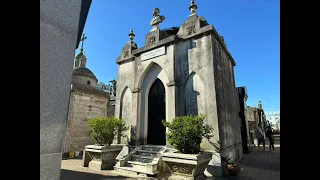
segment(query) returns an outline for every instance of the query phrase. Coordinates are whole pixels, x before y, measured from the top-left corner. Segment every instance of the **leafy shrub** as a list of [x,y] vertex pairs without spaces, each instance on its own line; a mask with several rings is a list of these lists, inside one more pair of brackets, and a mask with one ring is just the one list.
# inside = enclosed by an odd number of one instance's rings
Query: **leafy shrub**
[[204,125],[205,116],[203,115],[198,116],[186,115],[188,116],[177,117],[173,119],[171,123],[162,120],[163,125],[169,129],[167,136],[169,143],[182,153],[187,154],[196,154],[201,151],[200,150],[200,145],[204,137],[208,139],[212,138],[213,137],[211,133],[213,129],[212,126],[206,125]]
[[125,137],[124,132],[128,129],[125,127],[125,123],[123,119],[121,119],[114,117],[98,117],[96,118],[90,119],[88,120],[88,124],[89,128],[91,128],[90,136],[96,140],[99,145],[108,145],[112,144],[113,140],[119,135]]

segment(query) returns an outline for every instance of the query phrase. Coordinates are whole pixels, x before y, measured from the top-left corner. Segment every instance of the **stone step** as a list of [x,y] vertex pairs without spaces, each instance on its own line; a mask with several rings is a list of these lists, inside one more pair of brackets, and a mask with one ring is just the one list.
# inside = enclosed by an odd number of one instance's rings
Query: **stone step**
[[136,155],[132,155],[131,157],[131,161],[135,161],[143,163],[148,163],[153,162],[151,161],[155,158],[154,156],[150,156]]
[[114,170],[121,174],[137,175],[142,174],[154,175],[159,173],[159,171],[152,172],[148,172],[145,168],[135,167],[137,166],[129,167],[120,167],[114,166]]
[[147,159],[137,158],[133,158],[132,156],[131,161],[132,161],[144,163],[148,163],[152,162],[152,159]]
[[143,145],[142,148],[142,150],[151,151],[155,152],[159,152],[165,147],[163,146],[157,146],[147,145]]
[[149,156],[156,156],[160,155],[160,153],[156,151],[141,150],[137,150],[136,154],[138,155]]
[[155,158],[155,156],[151,156],[139,155],[132,155],[132,157],[136,158],[147,159],[151,159],[151,160]]

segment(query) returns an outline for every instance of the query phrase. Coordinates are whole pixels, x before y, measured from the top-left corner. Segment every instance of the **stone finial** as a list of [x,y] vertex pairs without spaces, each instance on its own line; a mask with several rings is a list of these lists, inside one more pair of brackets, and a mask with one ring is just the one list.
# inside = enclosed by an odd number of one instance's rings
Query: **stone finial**
[[198,7],[195,3],[194,0],[191,0],[191,5],[189,7],[190,12],[191,10],[191,15],[189,16],[196,15],[196,11]]
[[130,42],[133,42],[135,35],[133,31],[133,29],[132,27],[128,36],[130,37]]
[[160,23],[162,23],[165,19],[165,17],[161,15],[160,14],[160,9],[158,8],[154,8],[153,11],[153,18],[150,23],[151,26],[153,27],[150,32],[154,31],[159,29]]
[[82,40],[82,45],[80,50],[82,51],[80,52],[84,52],[83,46],[84,44],[84,40],[88,39],[87,38],[84,33],[82,37],[80,40],[81,42]]
[[84,41],[88,38],[84,35],[86,34],[83,34],[81,39],[80,40],[82,43],[80,51],[80,53],[76,56],[75,67],[86,67],[86,62],[87,60],[85,55],[84,54],[84,50],[83,45],[84,47]]
[[259,101],[258,106],[259,109],[262,109],[262,103],[263,102]]

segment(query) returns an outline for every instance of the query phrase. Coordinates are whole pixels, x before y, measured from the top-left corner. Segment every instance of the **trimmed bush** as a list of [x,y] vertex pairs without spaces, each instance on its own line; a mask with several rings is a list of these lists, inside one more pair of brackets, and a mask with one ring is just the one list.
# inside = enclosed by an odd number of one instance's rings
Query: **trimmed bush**
[[123,119],[121,119],[114,117],[99,117],[91,119],[88,120],[88,124],[89,128],[91,128],[90,136],[95,139],[100,146],[107,145],[107,146],[112,144],[113,140],[119,135],[125,137],[124,132],[128,129],[125,127],[125,123]]
[[186,115],[188,116],[177,117],[173,119],[171,123],[162,120],[162,124],[170,130],[167,134],[167,138],[170,144],[174,146],[176,149],[180,151],[180,153],[189,154],[196,154],[200,152],[200,145],[202,141],[203,137],[209,139],[214,136],[211,133],[213,129],[212,126],[206,125],[204,123],[205,119],[205,115],[194,116],[190,115]]

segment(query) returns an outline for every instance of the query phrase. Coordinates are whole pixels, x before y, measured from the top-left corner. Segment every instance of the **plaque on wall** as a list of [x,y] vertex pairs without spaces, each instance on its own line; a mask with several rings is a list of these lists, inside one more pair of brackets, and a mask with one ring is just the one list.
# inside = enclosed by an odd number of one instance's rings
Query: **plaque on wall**
[[141,54],[141,61],[147,60],[155,57],[160,56],[165,54],[165,46],[162,46],[162,47],[146,52]]

